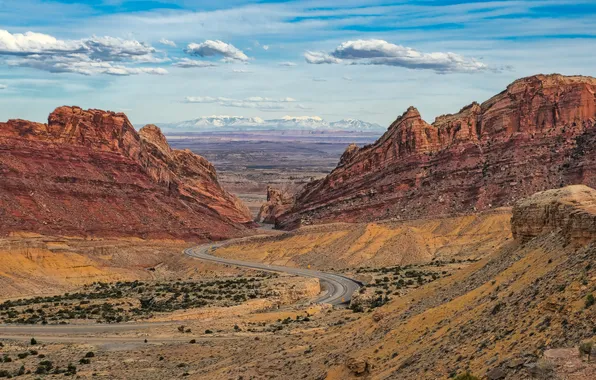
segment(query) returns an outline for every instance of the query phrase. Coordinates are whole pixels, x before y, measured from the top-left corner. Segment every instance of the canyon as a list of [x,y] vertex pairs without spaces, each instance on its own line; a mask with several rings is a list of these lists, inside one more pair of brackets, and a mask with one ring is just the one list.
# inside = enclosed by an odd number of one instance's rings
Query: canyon
[[[262,169],[265,162],[295,144],[293,136],[271,136],[284,142],[264,155],[261,142],[250,152],[237,152],[236,134],[217,144],[201,135],[178,135],[170,144],[159,128],[150,124],[136,131],[124,113],[59,106],[44,124],[14,119],[0,125],[0,287],[0,346],[4,355],[0,375],[33,378],[38,375],[73,374],[83,377],[139,379],[186,377],[195,379],[284,378],[331,379],[519,379],[545,377],[577,380],[596,377],[596,364],[582,359],[578,348],[594,340],[596,276],[594,239],[596,235],[596,190],[592,189],[596,141],[594,96],[596,78],[539,75],[514,82],[507,90],[481,105],[474,103],[457,114],[441,116],[431,125],[423,121],[417,109],[409,108],[377,142],[361,147],[369,135],[331,134],[331,147],[311,149],[327,137],[317,136],[298,150],[300,155],[278,157],[274,168]],[[354,280],[360,287],[340,305],[315,302],[330,290],[320,279],[270,272],[272,266],[308,269]],[[266,200],[260,209],[248,208],[227,188],[247,192],[247,167],[254,162],[253,186],[261,191],[267,183]],[[223,181],[210,161],[186,149],[186,145],[228,164]],[[182,254],[199,243],[201,252],[224,260],[220,264]],[[322,176],[334,154],[340,163],[328,176]],[[258,228],[257,222],[273,223],[287,231]],[[359,137],[341,155],[337,148],[352,137]],[[270,176],[285,172],[287,176],[268,183],[265,169]],[[310,154],[310,167],[299,168]],[[230,265],[237,260],[248,262],[245,266]]]

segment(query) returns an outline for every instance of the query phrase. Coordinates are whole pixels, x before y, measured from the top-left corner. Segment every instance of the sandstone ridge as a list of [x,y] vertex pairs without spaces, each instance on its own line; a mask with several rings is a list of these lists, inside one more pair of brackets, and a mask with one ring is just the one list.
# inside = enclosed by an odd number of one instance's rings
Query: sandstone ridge
[[14,119],[0,125],[0,235],[21,231],[72,236],[132,236],[160,238],[219,239],[244,234],[251,223],[250,213],[243,204],[219,185],[215,169],[206,159],[191,152],[171,149],[161,131],[156,126],[146,126],[137,133],[125,114],[99,110],[63,106],[51,113],[46,124]]
[[596,77],[549,75],[538,75],[518,80],[509,85],[506,90],[481,104],[475,102],[461,109],[458,113],[437,117],[433,125],[425,122],[416,108],[411,107],[391,124],[386,133],[373,144],[357,149],[350,147],[342,157],[339,166],[324,179],[310,183],[297,196],[292,210],[277,219],[278,227],[289,229],[302,225],[338,221],[355,222],[393,218],[412,219],[429,216],[465,214],[502,206],[512,206],[516,201],[539,191],[571,184],[596,185],[594,164],[596,156],[591,144],[596,138]]
[[522,242],[526,242],[538,236],[553,232],[559,232],[573,243],[584,245],[596,238],[596,190],[583,185],[574,185],[558,189],[549,190],[537,193],[519,202],[514,206],[511,224],[513,237]]

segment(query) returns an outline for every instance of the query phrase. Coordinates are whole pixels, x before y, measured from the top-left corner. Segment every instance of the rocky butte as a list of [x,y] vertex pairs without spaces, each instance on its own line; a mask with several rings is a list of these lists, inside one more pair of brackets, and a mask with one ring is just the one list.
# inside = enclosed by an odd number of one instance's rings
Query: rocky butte
[[425,122],[416,108],[411,107],[392,124],[381,138],[373,144],[360,148],[351,145],[343,155],[338,166],[326,178],[309,183],[296,197],[292,209],[278,217],[275,224],[282,228],[295,228],[303,224],[322,223],[334,221],[356,222],[391,218],[410,219],[430,216],[464,214],[502,206],[511,206],[518,200],[540,191],[572,184],[584,184],[596,188],[596,127],[596,78],[553,74],[532,76],[515,81],[504,91],[481,104],[472,103],[455,114],[439,116],[432,125]]
[[252,223],[249,211],[238,199],[224,190],[218,183],[215,169],[206,159],[191,152],[171,149],[160,129],[150,124],[137,132],[124,114],[76,107],[60,107],[50,114],[47,125],[17,119],[0,124],[0,235],[23,231],[68,236],[135,236],[149,238],[221,239],[244,234]]
[[267,201],[262,205],[256,218],[256,221],[261,223],[274,224],[277,217],[278,217],[288,210],[292,205],[292,198],[284,191],[267,185]]

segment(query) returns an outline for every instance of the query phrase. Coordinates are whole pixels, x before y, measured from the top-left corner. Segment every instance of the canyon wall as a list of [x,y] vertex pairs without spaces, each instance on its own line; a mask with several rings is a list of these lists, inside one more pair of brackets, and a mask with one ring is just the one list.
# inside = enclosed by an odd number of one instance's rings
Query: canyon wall
[[198,240],[220,239],[245,234],[252,223],[249,211],[237,198],[227,192],[219,185],[214,167],[205,159],[188,151],[172,150],[160,130],[154,126],[146,126],[137,133],[125,114],[94,110],[84,110],[78,107],[59,107],[50,115],[47,124],[35,123],[24,120],[12,120],[0,124],[0,236],[21,231],[64,236],[134,236],[146,238],[180,238]]
[[432,216],[466,214],[502,206],[512,206],[516,201],[536,192],[571,184],[584,184],[596,187],[594,140],[596,136],[596,78],[564,75],[535,75],[517,80],[500,93],[482,104],[472,103],[455,114],[439,116],[432,125],[424,121],[417,109],[411,107],[393,123],[376,143],[360,148],[350,146],[342,157],[338,166],[326,178],[311,182],[296,197],[292,209],[276,219],[277,227],[289,229],[302,225],[339,221],[350,222],[386,219],[412,219]]

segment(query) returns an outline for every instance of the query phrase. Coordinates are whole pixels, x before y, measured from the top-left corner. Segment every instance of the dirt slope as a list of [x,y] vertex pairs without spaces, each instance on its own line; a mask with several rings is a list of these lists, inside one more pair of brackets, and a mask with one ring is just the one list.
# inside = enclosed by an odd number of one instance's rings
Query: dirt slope
[[217,254],[221,256],[281,265],[306,267],[310,265],[314,268],[324,269],[366,266],[375,267],[424,263],[432,260],[475,259],[482,257],[505,244],[511,236],[510,223],[511,209],[499,209],[490,212],[474,215],[446,218],[433,218],[402,222],[389,222],[350,224],[335,224],[306,227],[296,231],[272,237],[262,238],[252,238],[243,243],[230,245],[217,250]]

